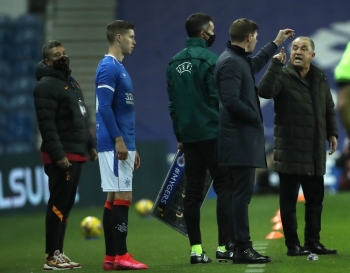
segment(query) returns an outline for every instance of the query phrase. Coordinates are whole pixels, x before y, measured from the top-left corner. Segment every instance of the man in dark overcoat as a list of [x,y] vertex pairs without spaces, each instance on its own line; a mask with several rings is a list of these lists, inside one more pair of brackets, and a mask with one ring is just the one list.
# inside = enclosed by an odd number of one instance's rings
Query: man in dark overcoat
[[258,25],[253,21],[246,19],[238,19],[231,24],[230,31],[230,40],[225,51],[220,56],[215,67],[215,80],[219,91],[220,101],[220,109],[218,143],[218,166],[229,167],[231,199],[229,207],[230,211],[230,220],[233,227],[230,234],[235,244],[233,263],[264,263],[272,261],[269,257],[261,255],[253,249],[250,237],[248,215],[248,206],[252,196],[255,179],[255,168],[266,168],[266,157],[264,148],[265,142],[260,105],[254,75],[260,71],[274,54],[278,46],[288,38],[294,36],[294,31],[290,29],[280,30],[275,40],[267,44],[253,57],[249,57],[257,43]]
[[[264,98],[274,98],[275,119],[274,124],[274,169],[280,176],[280,210],[288,256],[307,255],[311,253],[322,254],[337,254],[336,250],[327,249],[320,243],[321,217],[324,195],[324,176],[326,169],[326,139],[329,143],[329,155],[333,154],[337,147],[338,132],[333,101],[328,81],[323,71],[310,62],[315,56],[315,44],[310,38],[302,36],[295,39],[292,43],[290,59],[286,66],[282,66],[287,58],[283,50],[273,58],[269,67],[258,85],[259,95]],[[297,232],[296,203],[300,185],[301,185],[305,199],[305,214],[304,247],[301,247]]]

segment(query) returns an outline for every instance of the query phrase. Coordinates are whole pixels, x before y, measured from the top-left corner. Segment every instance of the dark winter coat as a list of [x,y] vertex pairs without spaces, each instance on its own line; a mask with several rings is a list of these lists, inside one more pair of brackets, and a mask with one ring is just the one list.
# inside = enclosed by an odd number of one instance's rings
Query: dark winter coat
[[68,74],[48,66],[42,62],[37,65],[36,76],[38,81],[34,89],[34,99],[35,107],[39,128],[42,138],[41,151],[49,154],[51,160],[55,162],[65,157],[67,153],[85,155],[87,150],[90,150],[96,146],[92,136],[89,131],[89,126],[88,117],[83,116],[78,104],[79,99],[84,100],[83,94],[77,82]]
[[218,151],[218,162],[219,166],[236,166],[262,168],[266,168],[265,142],[260,105],[254,75],[260,71],[266,64],[276,51],[277,47],[274,43],[269,43],[264,47],[253,57],[248,57],[249,53],[246,53],[243,48],[233,45],[228,41],[227,48],[220,56],[217,62],[215,70],[215,79],[219,92],[220,99],[219,118]]
[[258,85],[259,95],[264,98],[274,98],[275,121],[274,136],[274,168],[276,172],[289,174],[308,175],[315,175],[320,176],[325,174],[326,156],[326,141],[332,136],[338,137],[338,131],[334,108],[334,104],[327,79],[324,72],[312,63],[307,77],[309,84],[299,76],[299,74],[289,62],[285,67],[279,60],[273,59],[268,69]]

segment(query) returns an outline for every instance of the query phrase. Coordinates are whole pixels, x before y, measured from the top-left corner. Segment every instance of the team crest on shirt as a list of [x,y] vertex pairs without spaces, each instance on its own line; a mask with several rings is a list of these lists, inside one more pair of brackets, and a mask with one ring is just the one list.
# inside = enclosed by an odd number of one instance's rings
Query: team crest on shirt
[[187,72],[191,74],[192,64],[189,62],[184,62],[182,63],[176,67],[177,72],[181,75],[182,73]]

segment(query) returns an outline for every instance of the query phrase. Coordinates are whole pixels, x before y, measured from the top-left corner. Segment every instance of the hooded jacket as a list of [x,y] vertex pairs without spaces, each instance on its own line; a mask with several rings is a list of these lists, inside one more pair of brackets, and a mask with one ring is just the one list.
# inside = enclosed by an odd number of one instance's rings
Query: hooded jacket
[[41,61],[37,66],[36,71],[36,78],[38,81],[34,89],[34,102],[39,128],[42,138],[41,151],[48,154],[50,158],[53,162],[60,160],[70,154],[81,156],[85,156],[86,152],[96,147],[95,141],[89,131],[89,122],[87,113],[83,114],[84,112],[81,106],[84,101],[84,97],[79,85],[70,75],[70,71],[61,71],[48,66]]

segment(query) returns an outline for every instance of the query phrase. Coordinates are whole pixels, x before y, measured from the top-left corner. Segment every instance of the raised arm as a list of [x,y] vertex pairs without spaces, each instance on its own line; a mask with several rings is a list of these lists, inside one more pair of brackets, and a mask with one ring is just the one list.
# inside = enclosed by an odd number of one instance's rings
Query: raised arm
[[279,31],[274,41],[267,44],[251,59],[252,71],[253,74],[260,72],[262,68],[266,65],[268,61],[273,55],[276,51],[277,47],[281,45],[286,39],[294,37],[294,30],[290,29],[284,29]]
[[273,58],[266,72],[265,72],[258,85],[258,90],[259,96],[266,99],[270,99],[276,97],[279,93],[281,89],[280,74],[282,70],[283,66],[283,63],[279,60],[277,58]]

